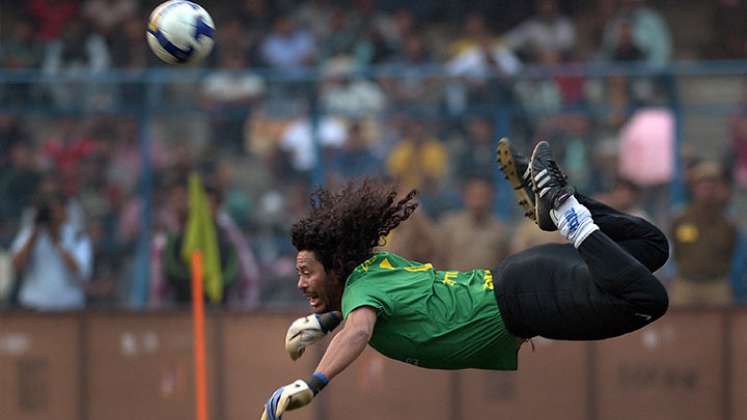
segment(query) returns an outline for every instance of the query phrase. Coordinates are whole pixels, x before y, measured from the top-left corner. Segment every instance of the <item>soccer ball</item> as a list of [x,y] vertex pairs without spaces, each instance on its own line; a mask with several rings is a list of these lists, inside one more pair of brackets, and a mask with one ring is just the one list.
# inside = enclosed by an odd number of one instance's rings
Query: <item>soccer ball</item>
[[200,62],[209,54],[213,47],[215,30],[213,21],[209,14],[200,6],[193,2],[182,0],[171,0],[157,6],[150,15],[147,31],[147,40],[151,49],[162,61],[172,64],[194,64]]

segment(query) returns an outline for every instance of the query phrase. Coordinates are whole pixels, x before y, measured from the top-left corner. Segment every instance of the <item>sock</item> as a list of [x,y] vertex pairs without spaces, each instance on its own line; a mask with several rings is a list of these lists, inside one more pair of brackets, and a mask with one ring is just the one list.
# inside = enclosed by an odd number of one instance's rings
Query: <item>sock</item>
[[600,228],[595,224],[587,207],[579,203],[575,197],[571,196],[556,210],[551,210],[550,215],[562,235],[577,248],[578,248],[585,239],[593,232]]

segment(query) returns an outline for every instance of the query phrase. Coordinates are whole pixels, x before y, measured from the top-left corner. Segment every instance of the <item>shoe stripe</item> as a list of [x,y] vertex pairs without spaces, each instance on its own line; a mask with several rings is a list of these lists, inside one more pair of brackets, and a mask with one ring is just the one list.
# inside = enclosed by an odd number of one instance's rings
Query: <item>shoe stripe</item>
[[528,166],[522,177],[525,181],[529,181],[531,178],[531,168],[529,167]]
[[547,184],[549,182],[550,182],[552,177],[548,174],[546,169],[545,169],[539,173],[535,178],[536,186],[536,188],[541,188]]
[[538,179],[542,177],[547,174],[547,170],[546,168],[541,171],[535,176],[535,179]]
[[545,187],[547,188],[542,189],[539,194],[540,198],[544,197],[545,194],[551,190],[551,188],[549,187]]

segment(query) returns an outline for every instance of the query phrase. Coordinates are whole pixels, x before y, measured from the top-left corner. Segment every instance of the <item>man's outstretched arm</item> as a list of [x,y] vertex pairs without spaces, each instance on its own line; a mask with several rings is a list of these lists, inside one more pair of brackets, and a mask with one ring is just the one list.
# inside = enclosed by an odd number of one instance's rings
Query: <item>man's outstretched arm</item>
[[372,335],[376,320],[376,312],[374,308],[365,306],[353,310],[349,315],[342,330],[333,338],[316,370],[326,376],[327,379],[331,379],[341,372],[357,358],[365,348]]
[[314,396],[325,387],[332,378],[344,370],[362,353],[371,337],[376,321],[376,311],[372,307],[364,306],[351,311],[341,331],[333,338],[316,370],[308,381],[298,380],[275,391],[266,404],[261,419],[266,420],[279,420],[284,412],[302,407],[310,403]]

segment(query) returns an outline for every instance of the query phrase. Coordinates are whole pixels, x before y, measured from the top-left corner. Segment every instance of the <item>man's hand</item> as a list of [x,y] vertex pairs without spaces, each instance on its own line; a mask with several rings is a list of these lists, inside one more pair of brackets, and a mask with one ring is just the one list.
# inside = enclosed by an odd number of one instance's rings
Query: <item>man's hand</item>
[[309,404],[315,395],[306,382],[299,379],[291,384],[281,387],[275,391],[265,405],[261,420],[280,420],[285,411],[297,409]]
[[341,313],[332,311],[321,315],[313,314],[297,319],[292,323],[287,332],[285,342],[285,348],[292,360],[297,360],[304,352],[306,347],[321,340],[327,333],[335,328],[341,322]]

